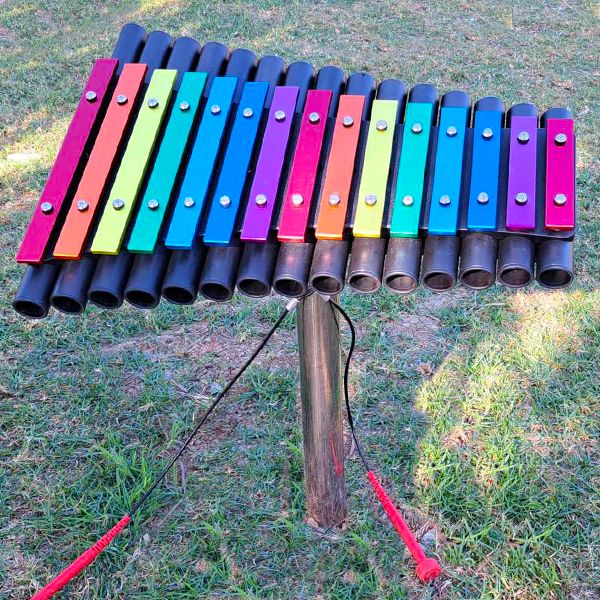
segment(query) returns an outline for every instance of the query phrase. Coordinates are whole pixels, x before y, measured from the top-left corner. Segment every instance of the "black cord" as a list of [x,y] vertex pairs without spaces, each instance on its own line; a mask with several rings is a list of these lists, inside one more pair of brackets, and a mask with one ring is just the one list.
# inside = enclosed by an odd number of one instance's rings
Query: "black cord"
[[290,312],[294,309],[298,302],[296,299],[287,304],[284,310],[266,335],[252,354],[216,398],[202,416],[200,420],[179,450],[138,501],[134,503],[129,514],[132,516],[137,512],[148,499],[156,488],[164,479],[169,471],[186,450],[202,426],[227,393],[243,374],[252,363]]

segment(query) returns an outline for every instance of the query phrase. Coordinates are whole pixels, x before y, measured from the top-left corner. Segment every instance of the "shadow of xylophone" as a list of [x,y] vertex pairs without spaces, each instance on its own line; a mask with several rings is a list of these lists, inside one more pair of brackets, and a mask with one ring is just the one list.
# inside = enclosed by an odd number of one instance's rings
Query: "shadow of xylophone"
[[258,58],[250,51],[210,42],[202,47],[192,38],[173,39],[164,32],[147,33],[140,25],[128,24],[122,30],[111,59],[96,60],[16,258],[28,266],[12,306],[21,314],[38,319],[47,315],[50,305],[71,315],[84,312],[88,300],[99,307],[118,308],[124,301],[141,308],[153,308],[163,299],[178,304],[192,304],[199,294],[219,302],[231,299],[235,289],[251,297],[267,296],[273,289],[284,296],[301,297],[310,287],[324,294],[338,294],[346,283],[357,292],[374,293],[383,283],[393,292],[408,293],[420,283],[439,292],[460,284],[478,291],[498,282],[511,287],[525,286],[535,278],[545,288],[562,288],[573,281],[573,240],[575,229],[575,142],[571,112],[553,107],[540,117],[533,104],[515,104],[508,111],[497,97],[485,97],[472,104],[468,94],[453,90],[440,97],[435,86],[420,83],[409,90],[404,82],[390,78],[377,84],[366,72],[345,76],[341,69],[328,65],[317,72],[307,62],[286,63],[276,55]]

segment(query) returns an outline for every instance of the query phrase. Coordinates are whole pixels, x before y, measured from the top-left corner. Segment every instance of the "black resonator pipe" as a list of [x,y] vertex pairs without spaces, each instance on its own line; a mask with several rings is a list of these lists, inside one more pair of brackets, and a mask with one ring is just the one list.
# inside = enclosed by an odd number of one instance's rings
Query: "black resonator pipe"
[[[424,286],[433,291],[447,291],[456,285],[459,256],[460,240],[456,235],[452,236],[428,235],[424,243],[424,249],[422,265],[422,282]],[[470,109],[470,98],[465,92],[453,91],[442,96],[441,107],[457,107]]]
[[[53,291],[61,270],[61,263],[53,262],[27,267],[20,287],[13,301],[13,306],[16,311],[24,316],[35,318],[45,317],[48,313],[51,301],[54,295]],[[69,275],[65,274],[60,280],[62,292],[66,294],[64,303],[59,300],[57,308],[64,312],[79,313],[84,310],[86,303],[85,297],[81,297],[82,286],[78,282],[78,270],[81,269],[81,280],[89,282],[90,270],[89,261],[84,265],[78,267],[79,263],[84,261],[68,263],[68,271]],[[136,62],[139,58],[147,38],[147,34],[144,28],[134,23],[123,26],[111,57],[119,60],[117,75],[121,73],[124,64],[128,62]],[[71,280],[74,284],[71,289],[68,284]]]
[[[332,295],[341,293],[344,287],[348,258],[350,251],[351,243],[348,239],[340,240],[320,239],[316,241],[309,281],[311,287],[318,292],[323,294]],[[368,119],[370,114],[372,102],[375,95],[375,80],[368,73],[354,73],[348,77],[346,85],[345,94],[350,95],[361,95],[366,97],[361,122],[361,127]],[[353,198],[353,189],[348,197]]]

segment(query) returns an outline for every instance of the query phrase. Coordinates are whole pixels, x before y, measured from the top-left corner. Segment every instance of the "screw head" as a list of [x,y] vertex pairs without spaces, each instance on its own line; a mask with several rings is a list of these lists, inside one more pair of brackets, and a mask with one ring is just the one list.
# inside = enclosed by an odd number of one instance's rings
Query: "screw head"
[[243,109],[242,114],[245,118],[249,118],[253,116],[254,112],[252,108],[248,107],[247,107]]
[[354,119],[351,116],[347,115],[348,116],[344,116],[342,122],[344,127],[352,127],[354,123]]
[[483,204],[487,204],[489,201],[489,197],[487,193],[485,192],[480,192],[477,197],[477,199],[478,203]]
[[128,97],[124,94],[119,94],[116,99],[117,104],[122,105],[126,104],[128,101]]
[[320,119],[320,117],[319,113],[315,112],[311,112],[308,117],[308,119],[311,124],[315,124],[319,123]]
[[522,131],[517,135],[517,139],[519,143],[524,144],[528,143],[530,139],[529,133],[526,131]]
[[189,110],[190,106],[190,104],[186,101],[182,101],[179,106],[180,110],[185,112],[185,111]]
[[554,140],[557,145],[562,145],[566,144],[567,140],[567,135],[563,133],[559,133],[555,136]]
[[451,125],[447,128],[446,133],[448,137],[454,137],[457,135],[458,131],[456,127]]
[[417,122],[412,125],[411,130],[413,133],[418,134],[422,132],[423,130],[423,126],[419,123]]
[[336,193],[332,193],[329,197],[328,201],[331,206],[336,206],[340,204],[341,203],[341,199],[340,195]]
[[52,204],[49,202],[44,202],[40,205],[40,209],[43,214],[48,215],[52,213],[54,208]]
[[194,206],[195,204],[195,200],[191,197],[186,197],[183,202],[185,207],[188,208],[190,208]]
[[229,207],[231,203],[231,199],[228,195],[223,195],[219,198],[219,202],[222,207],[225,208]]
[[265,194],[258,194],[255,198],[255,202],[257,206],[265,206],[267,203],[267,198]]
[[150,98],[147,103],[148,107],[152,109],[153,109],[159,106],[159,102],[158,99],[154,98]]
[[112,201],[112,205],[115,210],[121,210],[125,205],[125,203],[123,199],[117,198]]
[[515,199],[518,204],[523,205],[527,203],[528,199],[528,197],[526,193],[522,192],[516,194]]
[[451,204],[451,200],[450,196],[446,195],[442,195],[439,199],[439,203],[444,206]]
[[490,128],[484,128],[482,132],[482,137],[485,139],[491,139],[493,136],[493,130]]
[[78,200],[76,204],[76,207],[78,211],[83,212],[87,211],[89,207],[89,203],[85,200]]
[[387,121],[383,120],[378,120],[376,123],[376,129],[379,131],[383,131],[387,130],[388,126],[388,125]]
[[89,90],[91,91],[86,92],[85,97],[88,102],[94,102],[97,100],[97,96],[96,92]]
[[275,112],[274,117],[276,121],[280,122],[284,120],[285,120],[286,116],[285,112],[283,110],[279,110]]
[[221,111],[221,109],[220,105],[216,104],[213,104],[210,108],[211,114],[216,115],[218,115]]
[[147,205],[150,210],[157,210],[159,206],[159,204],[158,200],[154,199],[150,199],[147,204]]
[[367,195],[366,195],[364,200],[366,205],[370,206],[374,206],[377,202],[377,196],[373,194],[369,194]]
[[567,200],[567,196],[563,193],[559,193],[554,196],[554,204],[558,206],[562,206],[566,204]]
[[295,206],[299,206],[303,205],[304,199],[302,195],[298,193],[294,193],[291,198],[292,204]]
[[402,199],[402,204],[405,206],[411,206],[414,204],[414,200],[413,196],[409,195],[405,195]]

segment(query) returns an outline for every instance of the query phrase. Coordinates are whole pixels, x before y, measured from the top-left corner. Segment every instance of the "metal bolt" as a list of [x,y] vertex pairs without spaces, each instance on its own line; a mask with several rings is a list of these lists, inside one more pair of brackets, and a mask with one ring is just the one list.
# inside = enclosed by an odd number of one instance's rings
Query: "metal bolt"
[[255,202],[257,206],[265,206],[267,203],[267,198],[265,194],[258,194],[255,198]]
[[456,127],[454,126],[449,126],[446,131],[447,136],[451,137],[455,137],[457,135],[458,131]]
[[148,107],[152,109],[158,107],[159,103],[158,99],[154,98],[150,98],[147,103]]
[[97,96],[96,92],[92,91],[88,91],[87,93],[86,91],[85,97],[88,102],[94,102],[97,100]]
[[491,139],[493,136],[493,130],[490,128],[484,128],[482,132],[482,137],[485,139]]
[[302,195],[298,193],[294,193],[291,198],[293,206],[300,206],[304,203],[304,199]]
[[528,197],[526,193],[521,192],[516,194],[515,199],[518,204],[523,205],[527,203],[528,199]]
[[320,119],[320,115],[316,112],[311,112],[308,117],[308,119],[311,124],[315,124],[319,123]]
[[483,204],[487,204],[489,201],[489,197],[487,193],[486,192],[482,192],[478,194],[477,199],[478,203]]
[[373,194],[369,194],[365,196],[365,204],[369,206],[374,206],[377,202],[377,196]]
[[387,130],[388,126],[388,123],[384,120],[378,120],[376,123],[376,129],[379,131],[383,131]]
[[414,204],[414,200],[413,196],[409,195],[405,195],[402,199],[402,204],[405,206],[411,206]]
[[185,111],[189,110],[190,106],[190,104],[186,101],[182,101],[179,107],[181,111]]
[[336,193],[332,193],[329,197],[329,204],[332,206],[336,206],[340,204],[341,200],[341,199],[340,195]]
[[518,142],[522,144],[526,144],[529,141],[530,137],[528,132],[526,131],[522,131],[518,134],[517,138]]
[[567,140],[567,135],[563,133],[559,133],[555,136],[554,140],[557,145],[562,145],[566,144]]
[[117,104],[122,105],[126,104],[128,100],[127,96],[123,94],[119,94],[116,99]]
[[195,204],[195,202],[193,198],[191,197],[186,197],[184,200],[184,205],[186,208],[190,208],[194,206]]
[[89,205],[87,201],[83,200],[78,200],[76,204],[76,207],[78,211],[83,212],[87,211],[89,207]]
[[43,202],[40,207],[41,212],[46,215],[51,214],[53,211],[53,205],[49,202]]
[[147,204],[147,205],[150,210],[154,210],[158,209],[159,205],[159,204],[158,200],[154,199],[150,199]]
[[274,116],[275,120],[279,122],[283,121],[286,117],[285,111],[279,110],[277,111],[276,111]]
[[350,127],[354,124],[354,120],[351,116],[347,115],[349,116],[344,116],[342,122],[344,127]]
[[231,199],[228,195],[223,195],[219,198],[219,202],[222,207],[225,208],[229,207],[231,203]]
[[559,193],[554,196],[554,201],[555,205],[560,206],[561,206],[565,205],[567,201],[567,197],[565,194]]
[[439,200],[439,203],[444,206],[446,206],[450,204],[451,203],[451,199],[450,196],[446,195],[442,195]]
[[245,118],[249,118],[253,116],[254,112],[252,108],[248,107],[247,107],[243,109],[242,114]]
[[213,115],[217,115],[221,112],[221,108],[220,105],[216,104],[213,104],[210,109],[210,110]]
[[117,198],[112,201],[112,205],[115,210],[121,210],[125,205],[125,203],[123,199]]
[[419,123],[417,122],[412,125],[411,130],[413,133],[418,134],[422,132],[423,130],[423,126]]

